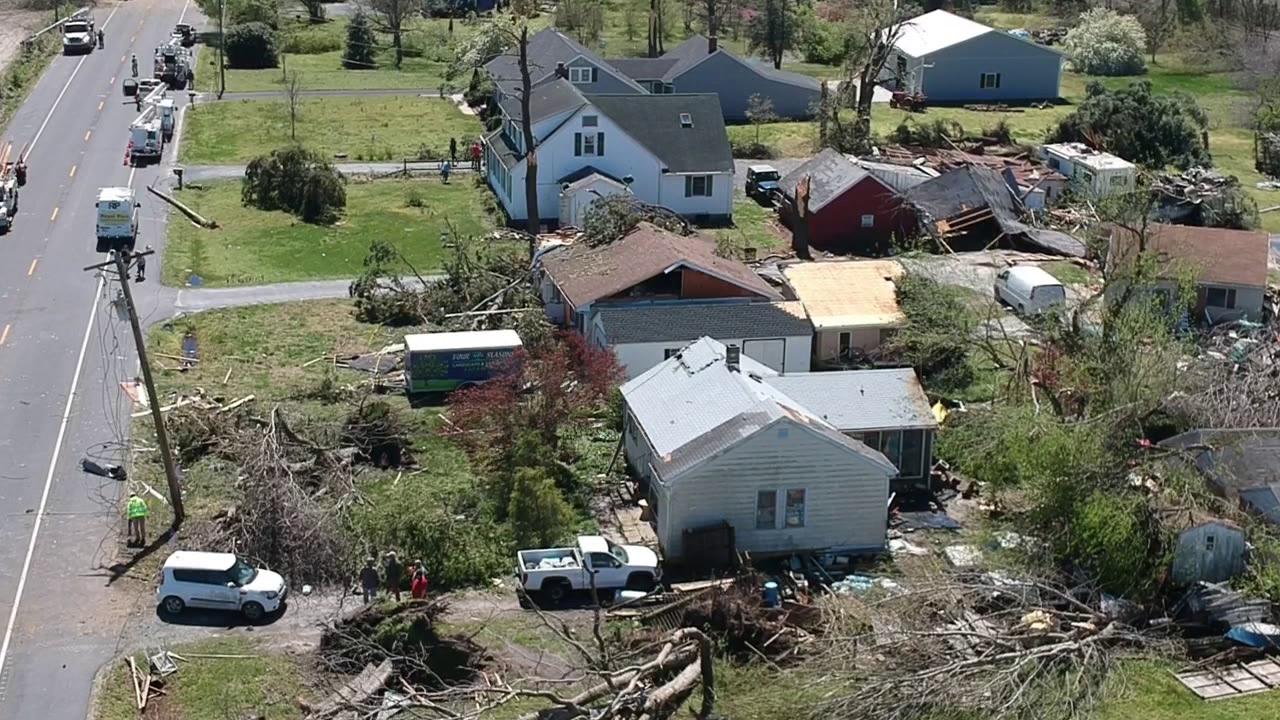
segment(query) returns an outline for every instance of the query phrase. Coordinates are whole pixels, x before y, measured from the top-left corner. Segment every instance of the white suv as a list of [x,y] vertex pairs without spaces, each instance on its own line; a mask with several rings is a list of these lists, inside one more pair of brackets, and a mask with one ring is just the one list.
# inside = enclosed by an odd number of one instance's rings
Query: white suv
[[162,582],[157,591],[158,600],[163,609],[172,615],[180,614],[186,607],[220,609],[238,611],[248,620],[254,621],[281,608],[287,594],[287,586],[283,578],[275,572],[257,568],[233,554],[190,551],[177,551],[170,555],[164,564]]

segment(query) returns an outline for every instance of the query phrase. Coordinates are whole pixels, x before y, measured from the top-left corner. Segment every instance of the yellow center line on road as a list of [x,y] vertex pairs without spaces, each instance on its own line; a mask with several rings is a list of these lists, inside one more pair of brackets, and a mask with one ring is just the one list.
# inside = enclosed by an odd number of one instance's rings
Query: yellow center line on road
[[56,220],[59,210],[56,206],[51,215],[50,222],[52,222],[56,221]]
[[10,331],[11,325],[7,324],[3,327],[3,331],[0,331],[0,345],[4,344]]
[[87,130],[83,140],[87,142],[90,138],[92,130]]
[[29,268],[28,273],[29,278],[33,274],[37,266],[38,258],[33,258]]
[[73,165],[70,171],[69,176],[70,177],[74,177],[76,172],[77,166]]

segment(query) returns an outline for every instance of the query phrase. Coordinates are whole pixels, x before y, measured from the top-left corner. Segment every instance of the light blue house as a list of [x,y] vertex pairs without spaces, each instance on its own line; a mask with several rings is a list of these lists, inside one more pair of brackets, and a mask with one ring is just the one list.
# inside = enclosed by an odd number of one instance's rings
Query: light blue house
[[941,10],[936,10],[905,22],[895,45],[895,52],[882,72],[881,81],[887,87],[924,95],[930,103],[969,103],[1022,102],[1059,99],[1064,58],[1058,51]]

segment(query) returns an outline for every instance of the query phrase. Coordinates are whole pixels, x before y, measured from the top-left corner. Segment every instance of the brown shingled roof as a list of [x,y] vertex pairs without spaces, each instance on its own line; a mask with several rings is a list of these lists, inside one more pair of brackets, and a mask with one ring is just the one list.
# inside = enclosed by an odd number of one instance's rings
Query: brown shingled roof
[[681,236],[648,223],[641,223],[626,236],[607,245],[591,246],[581,243],[564,247],[547,254],[542,261],[545,271],[572,304],[579,307],[624,291],[649,279],[681,266],[687,267],[736,285],[770,299],[782,299],[781,295],[744,263],[715,256],[715,243],[700,236]]
[[[1157,252],[1162,263],[1175,264],[1182,263],[1197,273],[1198,281],[1217,284],[1262,287],[1266,285],[1269,248],[1269,236],[1263,232],[1175,225],[1151,224],[1148,231],[1148,250]],[[1136,251],[1136,238],[1131,232],[1117,228],[1112,230],[1110,254],[1113,262],[1124,259],[1129,253]]]

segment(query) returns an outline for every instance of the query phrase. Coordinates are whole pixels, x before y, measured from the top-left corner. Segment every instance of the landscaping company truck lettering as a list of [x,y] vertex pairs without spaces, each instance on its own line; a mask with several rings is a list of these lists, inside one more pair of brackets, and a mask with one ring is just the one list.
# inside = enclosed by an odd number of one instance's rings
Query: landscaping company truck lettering
[[433,392],[446,392],[487,381],[504,367],[522,345],[518,334],[512,330],[418,334],[405,336],[407,384],[410,393]]

